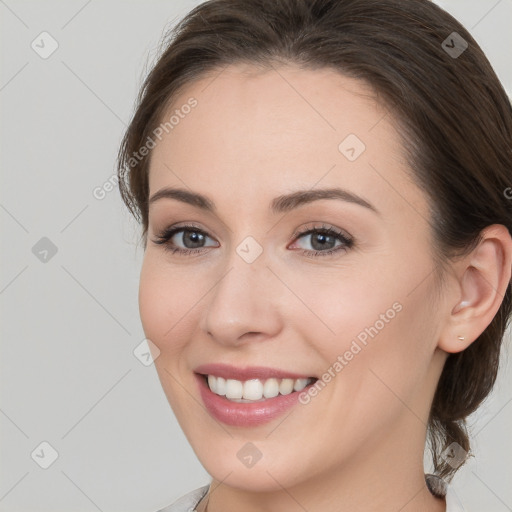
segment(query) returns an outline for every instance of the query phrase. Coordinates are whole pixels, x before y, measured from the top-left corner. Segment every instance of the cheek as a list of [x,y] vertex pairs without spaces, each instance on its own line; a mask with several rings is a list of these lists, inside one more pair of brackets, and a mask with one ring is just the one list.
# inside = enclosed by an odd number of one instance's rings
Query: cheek
[[[160,352],[154,363],[159,378],[168,401],[179,420],[190,416],[191,411],[186,409],[192,405],[187,399],[188,395],[183,399],[183,389],[184,383],[181,376],[188,375],[190,369],[184,368],[185,362],[182,356],[186,349],[194,310],[192,306],[199,299],[187,290],[194,290],[194,286],[187,285],[186,276],[175,270],[170,271],[158,255],[147,250],[144,257],[140,275],[138,296],[139,312],[145,336],[154,343]],[[185,386],[193,386],[193,382],[189,381]]]
[[417,260],[416,268],[397,261],[396,256],[394,261],[387,261],[383,258],[378,265],[368,266],[365,272],[341,272],[336,280],[332,274],[318,277],[314,280],[307,276],[295,281],[297,295],[307,298],[306,303],[311,312],[298,307],[296,316],[291,322],[304,328],[303,332],[322,356],[326,368],[337,375],[344,375],[343,379],[333,379],[353,396],[371,396],[370,388],[379,390],[384,386],[370,370],[385,377],[386,383],[400,394],[412,391],[415,382],[420,382],[425,374],[434,349],[433,312],[429,305],[429,298],[433,293],[431,280],[422,280],[429,272],[429,262]]
[[186,279],[178,270],[168,271],[156,255],[146,252],[142,266],[140,277],[138,299],[140,317],[145,335],[164,353],[179,350],[180,331],[186,323],[188,313],[192,311],[192,307],[197,298],[191,291],[195,287],[188,285]]
[[401,414],[410,415],[409,408],[422,417],[424,404],[419,398],[423,396],[423,392],[435,346],[434,312],[429,305],[429,298],[433,292],[430,282],[424,282],[422,286],[415,288],[417,281],[415,274],[411,274],[386,287],[383,281],[375,283],[375,292],[369,294],[367,299],[362,295],[358,296],[360,302],[346,303],[347,308],[351,307],[348,323],[350,330],[347,336],[340,337],[340,345],[344,351],[345,360],[351,359],[343,370],[343,391],[354,406],[353,414],[362,418],[371,411],[383,422],[391,422]]
[[294,290],[306,307],[296,303],[295,324],[307,326],[309,337],[317,346],[327,348],[326,354],[332,359],[350,349],[353,340],[358,340],[362,346],[371,339],[382,337],[392,323],[396,323],[403,308],[404,295],[401,291],[399,283],[388,280],[389,270],[379,269],[375,264],[364,272],[353,269],[340,269],[338,275],[333,271],[314,276],[306,275],[293,277]]
[[165,300],[157,300],[157,296],[161,298],[161,281],[158,277],[155,267],[147,253],[144,258],[140,276],[138,298],[140,316],[145,335],[159,347],[159,341],[162,337],[165,317],[164,312],[166,307]]

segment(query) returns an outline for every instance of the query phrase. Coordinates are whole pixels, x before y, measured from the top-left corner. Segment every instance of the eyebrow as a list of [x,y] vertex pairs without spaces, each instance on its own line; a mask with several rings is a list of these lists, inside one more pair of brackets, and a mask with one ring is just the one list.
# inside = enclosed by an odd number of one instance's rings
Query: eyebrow
[[[324,188],[326,189],[304,190],[295,191],[289,194],[279,196],[273,199],[269,208],[274,214],[285,213],[301,206],[318,200],[329,199],[339,200],[359,205],[368,209],[379,215],[380,213],[375,206],[355,193],[349,191],[341,188]],[[166,187],[156,192],[149,200],[149,205],[163,198],[174,199],[198,208],[207,212],[216,213],[216,207],[213,201],[204,195],[186,190],[187,189]]]

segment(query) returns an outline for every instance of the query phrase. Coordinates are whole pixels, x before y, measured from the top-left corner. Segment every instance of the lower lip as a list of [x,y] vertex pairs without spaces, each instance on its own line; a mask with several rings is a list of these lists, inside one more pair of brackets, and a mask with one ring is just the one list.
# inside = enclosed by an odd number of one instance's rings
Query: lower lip
[[299,394],[307,390],[313,383],[302,390],[293,392],[287,395],[281,395],[258,402],[250,403],[243,403],[233,402],[222,396],[213,393],[209,388],[203,375],[195,374],[198,383],[201,396],[207,410],[215,419],[223,423],[233,426],[250,427],[264,424],[279,416],[298,403]]

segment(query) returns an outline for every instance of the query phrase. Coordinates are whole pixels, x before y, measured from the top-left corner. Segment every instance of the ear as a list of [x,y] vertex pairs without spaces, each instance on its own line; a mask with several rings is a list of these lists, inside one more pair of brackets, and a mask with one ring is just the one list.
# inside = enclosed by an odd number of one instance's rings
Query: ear
[[450,282],[450,299],[447,303],[446,319],[443,326],[438,343],[439,348],[450,353],[457,353],[468,347],[487,327],[491,322],[499,309],[511,279],[512,265],[512,239],[506,227],[502,225],[495,224],[487,227],[481,232],[482,240],[472,252],[452,266],[455,279]]

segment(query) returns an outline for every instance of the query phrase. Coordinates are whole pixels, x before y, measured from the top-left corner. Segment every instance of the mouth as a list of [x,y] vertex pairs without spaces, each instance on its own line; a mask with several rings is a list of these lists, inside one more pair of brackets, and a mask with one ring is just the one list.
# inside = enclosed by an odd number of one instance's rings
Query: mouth
[[287,410],[299,404],[299,395],[315,384],[318,378],[286,371],[263,367],[254,367],[238,368],[222,364],[212,364],[198,367],[193,371],[199,387],[199,392],[208,413],[217,420],[232,426],[247,427],[254,427],[268,422],[281,415]]

